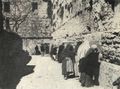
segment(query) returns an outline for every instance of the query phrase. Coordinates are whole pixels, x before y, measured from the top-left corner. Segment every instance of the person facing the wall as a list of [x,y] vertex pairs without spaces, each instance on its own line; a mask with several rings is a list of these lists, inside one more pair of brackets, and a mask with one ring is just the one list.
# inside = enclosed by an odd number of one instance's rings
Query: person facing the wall
[[88,51],[87,52],[84,58],[81,59],[79,63],[81,63],[79,65],[79,69],[81,74],[80,81],[82,85],[82,86],[89,87],[93,86],[94,85],[99,85],[98,79],[99,77],[99,65],[100,67],[99,59],[99,55],[100,53],[97,47],[97,45],[92,45]]
[[65,47],[64,48],[64,43],[63,43],[59,46],[58,53],[58,62],[61,63],[62,62],[61,55],[61,54]]

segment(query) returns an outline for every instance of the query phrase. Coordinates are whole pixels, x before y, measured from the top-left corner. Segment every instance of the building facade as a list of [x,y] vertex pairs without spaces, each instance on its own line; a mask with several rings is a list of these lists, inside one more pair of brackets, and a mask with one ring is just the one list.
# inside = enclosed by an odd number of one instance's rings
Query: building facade
[[51,27],[50,22],[51,24],[51,19],[48,18],[47,10],[48,4],[42,0],[3,0],[3,8],[4,20],[5,18],[4,23],[4,28],[7,30],[16,32],[20,35],[24,37],[32,37],[30,36],[36,37],[34,36],[38,37],[49,36],[51,35]]

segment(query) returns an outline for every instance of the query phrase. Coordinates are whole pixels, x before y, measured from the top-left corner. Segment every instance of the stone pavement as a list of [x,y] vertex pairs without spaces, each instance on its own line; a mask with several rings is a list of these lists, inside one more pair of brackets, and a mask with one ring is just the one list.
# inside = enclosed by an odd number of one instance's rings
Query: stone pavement
[[[88,88],[82,87],[77,78],[67,79],[69,80],[64,80],[64,79],[61,73],[61,64],[58,63],[52,60],[48,57],[34,56],[33,55],[32,59],[28,65],[35,65],[34,72],[34,73],[28,75],[23,77],[17,87],[17,89],[86,89]],[[103,88],[96,86],[92,87],[88,89],[104,89]]]

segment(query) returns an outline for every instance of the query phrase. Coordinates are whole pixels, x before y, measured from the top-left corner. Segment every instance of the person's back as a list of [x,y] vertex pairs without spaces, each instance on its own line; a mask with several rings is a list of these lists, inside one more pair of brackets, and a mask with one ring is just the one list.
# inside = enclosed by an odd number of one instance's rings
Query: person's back
[[86,58],[86,69],[85,69],[87,74],[90,76],[91,76],[91,79],[93,75],[94,76],[94,80],[93,80],[95,85],[99,85],[99,80],[98,82],[99,74],[99,68],[100,64],[98,60],[99,59],[98,55],[99,57],[99,53],[97,48],[93,49],[94,48],[90,48],[90,51],[89,49],[88,54]]
[[61,63],[62,61],[62,60],[61,56],[64,49],[64,45],[63,44],[59,46],[58,53],[58,62]]
[[49,45],[47,43],[46,48],[46,54],[49,54]]
[[53,50],[53,54],[56,55],[57,53],[57,47],[54,47]]
[[90,48],[88,52],[88,54],[86,54],[87,62],[88,65],[93,66],[97,65],[99,63],[98,60],[99,51],[98,53],[97,49],[94,49]]
[[36,55],[40,55],[40,52],[37,44],[35,48],[35,53]]
[[41,47],[40,47],[42,52],[44,52],[44,45],[42,43]]
[[63,51],[62,53],[63,57],[68,57],[72,59],[74,63],[75,59],[75,53],[72,45],[68,45]]
[[60,45],[59,48],[58,54],[59,54],[63,51],[64,47],[64,45]]

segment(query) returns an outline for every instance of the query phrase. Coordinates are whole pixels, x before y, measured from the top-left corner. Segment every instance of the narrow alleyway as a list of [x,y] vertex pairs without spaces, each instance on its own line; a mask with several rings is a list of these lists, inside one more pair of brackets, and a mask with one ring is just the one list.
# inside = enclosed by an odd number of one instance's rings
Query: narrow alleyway
[[[88,88],[84,88],[80,86],[80,83],[79,83],[77,78],[76,78],[65,80],[64,79],[61,73],[61,64],[58,63],[52,60],[48,57],[34,56],[33,55],[32,59],[28,65],[35,65],[34,72],[34,73],[28,75],[23,77],[17,87],[17,89],[86,89]],[[88,89],[103,89],[103,88],[96,86],[92,87]]]

